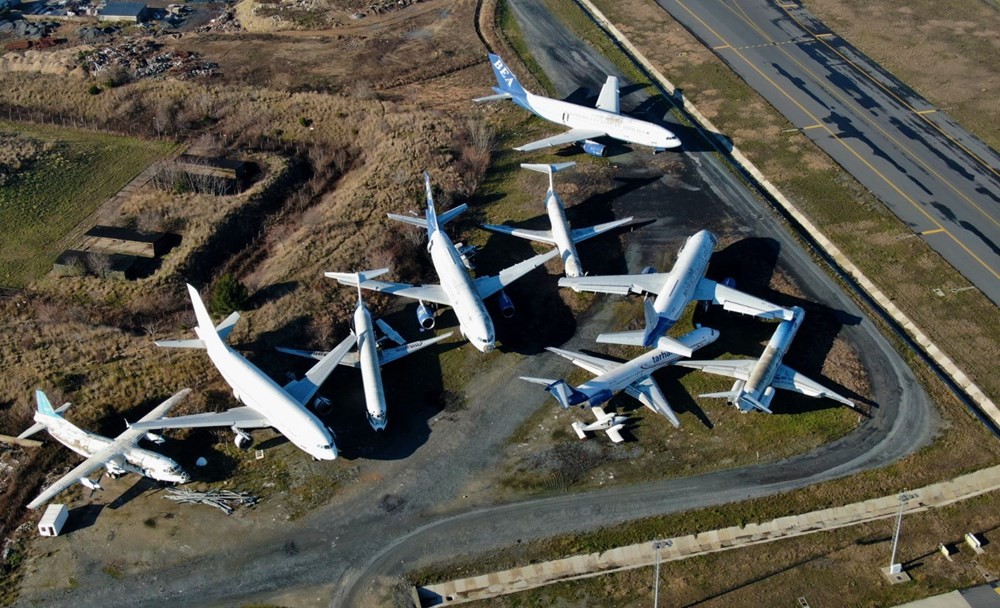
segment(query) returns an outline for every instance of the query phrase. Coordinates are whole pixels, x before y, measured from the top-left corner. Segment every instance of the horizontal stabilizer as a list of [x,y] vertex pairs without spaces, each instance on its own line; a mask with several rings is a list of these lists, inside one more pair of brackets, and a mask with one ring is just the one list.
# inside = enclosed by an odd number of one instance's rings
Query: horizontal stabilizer
[[312,398],[329,375],[356,342],[357,338],[353,333],[347,337],[310,369],[302,379],[292,381],[283,388],[302,405],[306,405]]
[[644,338],[644,331],[626,331],[624,332],[616,332],[602,333],[596,338],[596,342],[601,343],[618,344],[632,346],[642,346]]
[[617,77],[613,76],[607,76],[606,82],[602,88],[596,106],[597,109],[616,114],[620,114],[620,103],[619,82]]
[[240,318],[239,312],[234,312],[229,315],[229,316],[216,326],[216,331],[221,339],[225,341]]
[[723,392],[705,393],[698,396],[704,398],[714,398],[733,399],[737,397],[739,393],[736,391],[721,391]]
[[555,379],[550,379],[533,377],[529,377],[521,376],[520,378],[521,380],[540,385],[547,387],[559,381]]
[[551,164],[544,164],[522,163],[519,167],[538,172],[550,174],[574,167],[577,162],[570,162]]
[[154,342],[156,346],[170,348],[202,349],[206,348],[205,343],[200,339],[188,339],[184,340],[178,340],[158,341]]
[[662,336],[655,340],[655,347],[659,350],[673,353],[685,357],[689,357],[693,355],[693,349],[689,347],[677,340],[667,336]]
[[[385,321],[380,318],[375,320],[375,323],[387,338],[398,345],[402,346],[406,344],[405,339],[393,328]],[[371,276],[366,273],[365,277]]]
[[367,280],[390,272],[388,267],[372,270],[356,273],[336,272],[328,272],[324,273],[326,277],[335,279],[342,283],[356,285],[360,282],[363,283]]
[[512,94],[505,92],[501,93],[475,98],[472,100],[477,103],[483,103],[497,101],[501,100],[512,99]]
[[[37,422],[21,433],[14,439],[23,440],[47,428],[45,424],[40,422]],[[53,411],[56,414],[60,414],[67,410],[72,405],[68,402]],[[11,441],[14,443],[24,444],[17,441]],[[38,443],[37,441],[32,443]]]
[[443,334],[426,340],[416,341],[396,347],[382,350],[378,352],[380,366],[391,362],[416,352],[448,338],[452,336],[453,332],[447,332]]
[[[3,443],[19,445],[23,447],[39,447],[43,445],[41,441],[23,438],[19,436],[17,437],[1,434],[0,435],[0,443]],[[27,430],[30,430],[37,426],[37,430],[31,432],[31,434],[46,428],[42,425],[37,424]]]

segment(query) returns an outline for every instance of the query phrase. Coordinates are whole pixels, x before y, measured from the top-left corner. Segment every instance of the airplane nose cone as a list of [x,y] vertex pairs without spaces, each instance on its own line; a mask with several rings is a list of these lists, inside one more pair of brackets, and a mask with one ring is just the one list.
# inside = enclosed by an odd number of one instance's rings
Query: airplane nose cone
[[496,346],[492,343],[484,343],[481,350],[485,353],[489,353],[493,351],[495,347]]

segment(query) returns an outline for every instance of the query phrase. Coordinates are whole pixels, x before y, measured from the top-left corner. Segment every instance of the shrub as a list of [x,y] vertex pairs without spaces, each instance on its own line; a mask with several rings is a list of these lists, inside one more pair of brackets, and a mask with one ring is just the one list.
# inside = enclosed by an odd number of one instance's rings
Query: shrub
[[95,84],[92,84],[88,89],[88,93],[91,95],[96,95],[100,93],[103,89],[99,86]]
[[244,306],[249,298],[248,290],[245,285],[230,274],[228,273],[222,275],[216,284],[213,293],[211,303],[211,309],[214,314],[225,316],[236,310],[241,310]]

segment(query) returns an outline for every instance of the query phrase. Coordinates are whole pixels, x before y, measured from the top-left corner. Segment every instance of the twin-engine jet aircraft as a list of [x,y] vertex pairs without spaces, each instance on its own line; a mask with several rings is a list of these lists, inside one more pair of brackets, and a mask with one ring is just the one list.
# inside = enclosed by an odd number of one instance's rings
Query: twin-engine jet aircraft
[[548,147],[570,144],[579,144],[586,153],[596,156],[605,156],[606,146],[593,140],[602,137],[609,137],[631,143],[652,147],[656,153],[682,145],[675,134],[659,125],[620,114],[618,79],[609,75],[600,93],[595,109],[568,102],[539,96],[526,91],[500,57],[489,53],[489,59],[499,85],[492,88],[496,94],[475,99],[480,102],[508,99],[543,119],[571,128],[566,132],[514,148],[519,151],[532,151]]
[[687,239],[678,254],[677,262],[669,273],[656,273],[654,268],[647,268],[637,275],[596,276],[560,279],[558,285],[576,290],[625,295],[631,293],[657,295],[654,301],[645,300],[644,305],[646,320],[646,330],[600,334],[598,342],[632,345],[653,346],[687,357],[692,355],[692,349],[664,335],[681,316],[688,304],[693,300],[710,302],[721,305],[727,310],[769,319],[791,319],[793,314],[789,310],[732,288],[730,280],[720,284],[704,277],[717,241],[711,232],[702,230]]
[[[522,376],[522,380],[545,386],[545,390],[551,394],[564,410],[573,405],[589,404],[593,408],[610,400],[616,392],[623,390],[649,408],[667,418],[676,428],[681,424],[659,387],[651,376],[658,369],[676,363],[681,357],[657,344],[657,348],[629,361],[621,363],[599,357],[548,347],[548,350],[570,360],[576,365],[598,376],[573,389],[562,379],[557,380]],[[719,332],[713,329],[701,327],[681,336],[676,342],[693,351],[712,343],[719,337]]]
[[531,230],[501,225],[482,225],[485,229],[543,243],[557,245],[563,262],[565,275],[569,277],[583,276],[584,272],[575,245],[580,242],[627,224],[632,221],[632,217],[621,219],[591,227],[571,230],[565,214],[564,204],[554,190],[552,173],[574,167],[576,162],[553,164],[521,164],[522,168],[549,174],[549,186],[546,196],[545,206],[549,217],[551,230]]
[[557,249],[533,257],[501,271],[498,276],[489,276],[472,279],[467,272],[458,250],[442,228],[449,221],[467,209],[465,203],[438,216],[435,209],[429,175],[425,173],[427,208],[426,219],[402,215],[388,214],[391,219],[426,228],[428,236],[428,250],[441,283],[417,286],[401,283],[390,283],[367,279],[360,281],[353,275],[326,273],[327,277],[336,279],[343,284],[418,300],[417,317],[423,329],[432,329],[435,324],[434,314],[424,302],[451,306],[457,315],[461,334],[482,352],[491,352],[495,347],[495,332],[492,320],[485,308],[483,299],[499,292],[501,312],[507,319],[514,315],[514,304],[503,288],[557,255]]
[[[368,309],[364,304],[360,287],[358,293],[358,301],[354,314],[351,329],[352,333],[357,339],[357,352],[348,353],[340,360],[340,364],[360,368],[361,372],[366,403],[368,420],[372,428],[377,431],[384,430],[387,424],[387,411],[381,374],[381,366],[418,351],[451,336],[451,332],[426,340],[417,341],[407,344],[400,335],[381,319],[377,319],[374,324]],[[327,273],[327,276],[351,280],[356,284],[363,284],[366,280],[388,272],[388,268],[360,273]],[[277,348],[282,352],[321,360],[329,353]],[[381,340],[377,339],[375,329],[376,324],[387,338],[399,346],[386,349],[380,348]]]
[[737,379],[730,391],[699,395],[703,397],[725,398],[743,413],[756,409],[771,414],[770,405],[775,393],[775,387],[818,398],[826,397],[852,407],[853,402],[828,389],[811,379],[782,364],[782,360],[805,316],[804,310],[799,307],[792,307],[792,319],[782,321],[769,341],[760,360],[680,361],[677,365],[701,370],[709,373],[731,377]]
[[241,316],[236,311],[215,327],[196,289],[192,285],[187,286],[197,320],[196,333],[197,339],[155,342],[162,347],[205,349],[212,362],[233,390],[234,397],[245,405],[220,413],[203,413],[138,423],[133,428],[156,429],[230,426],[236,435],[235,442],[238,447],[248,447],[252,440],[246,429],[273,427],[283,434],[292,443],[318,460],[331,460],[337,458],[337,450],[330,430],[306,407],[327,377],[354,344],[356,336],[350,335],[309,370],[303,378],[292,381],[282,387],[224,342]]
[[[99,481],[93,481],[88,477],[96,470],[104,466],[110,476],[116,476],[131,472],[160,481],[183,484],[190,480],[187,473],[173,460],[163,455],[136,446],[140,439],[145,438],[156,443],[163,443],[163,438],[133,425],[129,426],[122,434],[112,439],[82,430],[59,415],[70,407],[68,403],[54,410],[44,391],[36,390],[37,411],[34,416],[35,424],[19,435],[18,439],[25,439],[44,429],[57,441],[87,459],[43,491],[40,495],[26,506],[31,509],[36,509],[75,483],[79,483],[93,490],[100,489]],[[183,389],[155,408],[141,419],[140,423],[156,420],[167,413],[173,406],[190,393],[190,389]]]

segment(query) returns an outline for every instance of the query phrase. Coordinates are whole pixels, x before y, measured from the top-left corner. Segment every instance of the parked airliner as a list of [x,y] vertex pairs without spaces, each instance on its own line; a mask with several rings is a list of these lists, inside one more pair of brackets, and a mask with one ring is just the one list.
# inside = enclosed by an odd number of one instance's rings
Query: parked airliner
[[426,219],[402,215],[388,214],[391,219],[426,228],[428,236],[428,250],[441,283],[417,286],[401,283],[389,283],[367,279],[359,283],[352,275],[326,274],[344,284],[418,300],[417,317],[423,329],[432,329],[435,324],[434,314],[424,302],[451,306],[457,315],[461,334],[482,352],[491,352],[495,347],[495,332],[492,320],[485,308],[483,299],[499,292],[500,307],[503,315],[509,319],[514,313],[514,304],[502,288],[558,255],[558,248],[535,256],[501,271],[498,275],[471,279],[463,263],[461,254],[442,228],[449,221],[467,209],[465,203],[438,216],[435,209],[429,175],[425,173],[427,212]]
[[727,310],[769,319],[792,319],[792,313],[787,309],[734,289],[730,280],[720,283],[704,278],[717,241],[711,232],[703,230],[688,238],[680,250],[675,265],[669,273],[656,273],[654,268],[647,268],[637,275],[598,276],[560,279],[559,286],[581,291],[620,294],[636,293],[657,295],[654,301],[644,300],[646,323],[645,331],[609,333],[598,336],[597,342],[650,346],[658,342],[660,348],[688,357],[692,354],[691,349],[664,335],[678,320],[689,303],[693,300],[710,302],[721,305]]
[[252,440],[246,429],[273,427],[283,434],[289,441],[318,460],[331,460],[337,458],[337,450],[330,430],[306,407],[327,377],[354,344],[356,336],[350,335],[298,380],[294,380],[282,387],[224,342],[241,316],[236,311],[215,327],[196,289],[190,283],[187,287],[197,320],[196,333],[197,339],[155,342],[158,346],[165,347],[205,349],[209,358],[232,389],[235,398],[245,405],[219,413],[206,413],[168,418],[134,424],[133,428],[155,429],[230,426],[235,434],[235,442],[238,447],[248,447]]
[[530,151],[573,143],[581,145],[584,151],[595,156],[605,156],[607,147],[593,139],[602,137],[609,137],[627,142],[652,147],[656,153],[682,145],[675,134],[663,127],[646,121],[620,114],[620,101],[618,79],[613,76],[608,76],[598,98],[595,109],[560,100],[544,97],[527,92],[501,58],[494,54],[489,54],[489,60],[498,83],[493,89],[496,94],[475,99],[480,102],[508,99],[543,119],[571,128],[566,132],[514,148],[519,151]]
[[[558,380],[521,376],[522,380],[545,386],[547,390],[565,410],[574,405],[587,404],[592,407],[600,405],[610,400],[615,393],[622,390],[652,410],[666,417],[676,428],[681,424],[659,387],[651,376],[658,369],[675,363],[682,357],[657,343],[657,348],[624,363],[550,347],[546,348],[597,376],[573,389],[563,378]],[[680,337],[676,342],[693,351],[712,343],[719,337],[719,332],[710,328],[700,327]]]
[[724,398],[745,413],[755,409],[771,414],[770,405],[777,388],[793,391],[808,396],[821,398],[825,397],[852,407],[854,403],[783,364],[782,360],[806,314],[800,307],[792,307],[793,318],[781,322],[766,346],[763,354],[759,360],[681,361],[677,365],[701,370],[709,373],[731,377],[737,379],[730,391],[699,395],[710,398]]
[[[59,415],[70,407],[68,403],[55,410],[44,392],[36,390],[37,411],[34,416],[35,424],[19,435],[18,439],[25,439],[42,430],[47,430],[52,437],[86,459],[47,488],[26,507],[36,509],[75,483],[80,483],[91,490],[102,489],[98,481],[91,480],[89,475],[103,466],[109,475],[116,477],[130,472],[160,481],[182,484],[190,480],[187,473],[173,460],[163,455],[137,446],[138,441],[144,438],[155,443],[163,443],[163,438],[133,425],[129,426],[123,433],[112,439],[82,430]],[[141,419],[139,423],[155,420],[166,414],[172,407],[190,393],[190,389],[183,389],[159,405]]]
[[530,230],[509,226],[485,224],[483,228],[538,242],[555,245],[558,247],[563,262],[565,275],[569,277],[583,276],[584,272],[575,245],[578,243],[631,222],[633,218],[629,217],[587,228],[571,230],[565,214],[564,204],[553,188],[553,173],[575,166],[575,162],[556,164],[521,164],[522,168],[549,174],[549,184],[545,204],[551,226],[551,230]]

